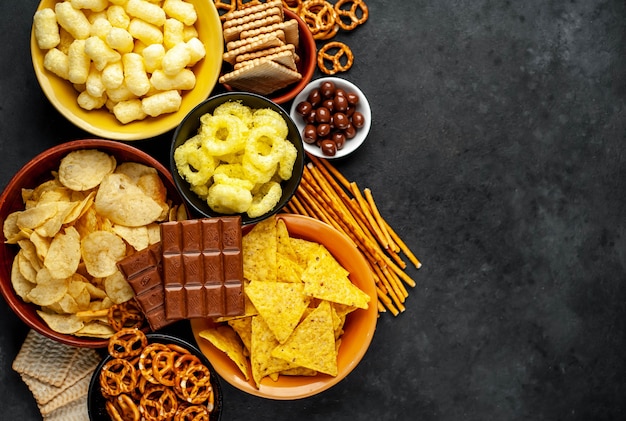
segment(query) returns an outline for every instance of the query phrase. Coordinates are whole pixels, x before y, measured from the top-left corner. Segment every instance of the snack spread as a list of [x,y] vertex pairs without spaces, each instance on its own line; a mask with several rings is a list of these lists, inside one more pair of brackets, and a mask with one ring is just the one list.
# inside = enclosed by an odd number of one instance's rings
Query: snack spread
[[181,92],[192,89],[196,82],[193,67],[206,56],[204,44],[199,40],[195,26],[197,15],[193,4],[180,0],[151,1],[143,0],[78,2],[66,0],[56,3],[54,9],[46,8],[35,12],[33,23],[35,38],[39,48],[45,51],[43,67],[58,77],[68,81],[77,91],[77,102],[80,107],[87,110],[106,108],[123,124],[178,111],[182,100]]

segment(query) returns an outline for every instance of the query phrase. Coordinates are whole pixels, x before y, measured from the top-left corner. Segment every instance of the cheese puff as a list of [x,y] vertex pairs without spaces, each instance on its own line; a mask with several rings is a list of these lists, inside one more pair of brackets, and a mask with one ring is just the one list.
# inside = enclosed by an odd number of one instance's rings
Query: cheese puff
[[85,40],[76,39],[70,46],[68,53],[68,78],[71,83],[82,84],[86,83],[90,69],[91,61],[85,52]]
[[227,214],[241,213],[247,210],[252,202],[252,195],[250,191],[242,187],[231,184],[214,183],[208,190],[207,203],[211,209],[218,213]]
[[119,102],[126,101],[133,99],[137,99],[137,96],[131,92],[128,88],[124,82],[117,88],[111,89],[107,89],[106,93],[107,93],[108,98],[117,103]]
[[124,6],[127,2],[127,0],[109,0],[111,4],[112,3],[114,5]]
[[142,107],[144,112],[151,117],[156,117],[162,114],[170,113],[178,111],[180,108],[182,100],[180,93],[176,90],[169,90],[156,93],[152,95],[144,97],[142,100]]
[[253,195],[253,199],[249,207],[246,212],[249,217],[252,218],[258,217],[267,213],[274,208],[279,201],[282,195],[282,189],[279,183],[271,181],[262,186],[259,190],[259,192]]
[[104,106],[107,99],[105,95],[99,97],[95,97],[89,94],[89,92],[85,90],[78,95],[77,102],[80,107],[86,110],[91,110],[98,109]]
[[163,34],[159,28],[147,22],[137,18],[132,18],[129,24],[128,30],[131,35],[135,38],[141,41],[146,45],[155,44],[163,44]]
[[289,141],[284,141],[284,151],[279,161],[279,165],[277,175],[283,180],[287,180],[291,178],[296,159],[297,159],[297,150],[295,146]]
[[143,58],[145,67],[148,73],[153,73],[155,70],[160,69],[162,60],[165,53],[165,47],[161,44],[154,44],[147,46],[141,50],[141,54]]
[[186,42],[195,37],[197,38],[199,35],[195,26],[184,26],[183,33],[183,38],[185,42]]
[[178,74],[171,76],[167,75],[160,69],[154,71],[151,76],[150,79],[151,84],[158,90],[169,90],[173,89],[178,90],[191,90],[195,86],[196,80],[195,74],[189,69],[182,69]]
[[91,25],[84,13],[80,10],[74,8],[69,1],[66,1],[55,4],[55,10],[58,24],[72,35],[76,39],[87,39],[90,35]]
[[35,12],[33,20],[34,34],[39,48],[45,50],[53,48],[59,45],[60,41],[59,27],[57,23],[55,12],[50,8],[45,8],[36,12]]
[[168,50],[165,54],[162,61],[162,69],[165,74],[172,76],[178,73],[187,66],[191,59],[191,55],[185,43],[181,43]]
[[121,61],[117,61],[106,65],[102,72],[101,78],[102,82],[106,89],[115,89],[121,86],[124,82],[124,78],[123,65]]
[[112,5],[106,10],[107,18],[112,26],[120,28],[127,29],[130,22],[130,18],[123,7],[118,5]]
[[150,89],[151,85],[144,67],[142,56],[136,53],[128,53],[123,55],[122,62],[124,69],[124,79],[128,89],[136,95],[139,96],[145,95]]
[[53,49],[48,50],[44,56],[43,64],[44,68],[58,76],[66,80],[70,79],[69,78],[69,61],[67,55],[56,48],[51,48]]
[[68,32],[64,29],[59,27],[60,42],[58,46],[55,48],[57,48],[64,53],[67,54],[69,50],[69,47],[74,40],[74,37]]
[[106,37],[106,41],[109,46],[114,49],[123,54],[131,52],[134,48],[134,39],[130,33],[125,29],[116,27],[112,27]]
[[72,6],[76,9],[87,9],[95,12],[99,12],[105,10],[108,5],[108,0],[70,0]]
[[[143,54],[144,49],[148,47],[148,45],[137,39],[135,41],[135,45],[133,51],[134,52],[138,54]],[[153,45],[162,45],[160,44],[150,44]]]
[[95,68],[95,66],[90,66],[90,70],[87,79],[85,88],[88,93],[94,97],[102,97],[105,91],[106,91],[106,87],[103,82],[102,77],[102,73]]
[[113,112],[115,116],[122,124],[126,124],[133,121],[142,120],[147,117],[142,108],[142,104],[141,100],[137,99],[130,99],[130,100],[118,102],[113,108]]
[[85,53],[90,57],[97,69],[101,71],[109,63],[118,61],[121,59],[121,55],[110,47],[100,38],[96,36],[90,36],[85,43]]
[[194,24],[197,19],[197,14],[194,5],[180,0],[166,0],[163,4],[163,9],[167,15],[180,21],[189,26]]
[[91,36],[96,36],[104,40],[111,29],[113,27],[105,15],[94,20],[91,26],[91,33],[90,31]]
[[159,6],[144,0],[128,0],[125,7],[126,11],[129,15],[143,20],[144,21],[159,27],[164,25],[166,18],[165,11]]
[[202,59],[206,56],[206,50],[204,44],[196,36],[186,42],[187,47],[190,54],[190,60],[187,66],[193,66]]
[[176,19],[169,18],[166,21],[163,28],[164,40],[164,44],[167,49],[169,49],[180,43],[184,43],[184,24]]

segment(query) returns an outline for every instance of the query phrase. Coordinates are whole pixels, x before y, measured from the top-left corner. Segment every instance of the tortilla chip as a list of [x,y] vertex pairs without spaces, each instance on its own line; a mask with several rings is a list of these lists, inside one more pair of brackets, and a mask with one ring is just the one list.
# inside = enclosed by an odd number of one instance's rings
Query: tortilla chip
[[272,350],[279,344],[274,335],[265,321],[261,316],[254,316],[252,320],[251,343],[251,354],[250,359],[253,378],[257,387],[259,387],[261,380],[265,377],[294,367],[288,361],[278,358],[272,357]]
[[207,340],[227,355],[237,366],[245,377],[246,381],[249,380],[249,376],[247,360],[243,350],[243,346],[234,330],[228,326],[223,325],[201,331],[198,335]]
[[276,281],[276,247],[277,242],[276,237],[276,227],[274,218],[269,218],[255,225],[253,229],[242,238],[242,249],[244,278],[253,281]]

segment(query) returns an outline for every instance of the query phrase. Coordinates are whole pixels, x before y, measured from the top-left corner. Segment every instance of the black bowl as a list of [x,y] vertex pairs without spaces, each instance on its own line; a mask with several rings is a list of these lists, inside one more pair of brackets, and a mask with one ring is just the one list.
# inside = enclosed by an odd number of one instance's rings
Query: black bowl
[[301,135],[296,125],[288,113],[279,105],[260,95],[242,92],[228,92],[211,97],[194,108],[183,120],[174,133],[170,154],[170,168],[175,183],[181,195],[187,204],[191,212],[195,213],[202,217],[217,217],[226,216],[212,210],[205,201],[190,190],[189,183],[179,175],[174,158],[174,150],[188,139],[196,135],[200,126],[200,117],[207,113],[211,113],[220,105],[229,101],[238,101],[254,109],[269,108],[279,113],[285,121],[289,129],[287,139],[297,148],[297,157],[293,169],[292,178],[281,183],[282,191],[281,199],[273,209],[262,216],[251,218],[245,213],[239,214],[243,225],[256,223],[277,213],[287,204],[298,188],[303,172],[305,154]]
[[[217,374],[207,358],[197,347],[188,342],[173,336],[162,334],[150,333],[146,335],[148,339],[148,343],[153,343],[174,344],[188,350],[199,358],[202,363],[209,369],[211,377],[211,382],[214,393],[214,409],[210,415],[210,421],[220,421],[223,402],[222,392],[220,382]],[[96,368],[90,381],[88,392],[88,412],[90,421],[110,421],[111,419],[106,410],[105,405],[106,401],[101,392],[99,378],[102,367],[114,357],[107,355],[99,364]]]

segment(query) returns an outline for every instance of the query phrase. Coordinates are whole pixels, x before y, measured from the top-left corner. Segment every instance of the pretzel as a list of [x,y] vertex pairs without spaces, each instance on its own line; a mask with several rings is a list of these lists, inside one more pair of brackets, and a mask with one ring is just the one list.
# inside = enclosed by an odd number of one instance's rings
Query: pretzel
[[119,358],[115,358],[106,362],[101,371],[99,380],[103,394],[109,396],[117,396],[124,393],[130,393],[136,386],[138,378],[138,372],[128,360]]
[[155,378],[153,374],[153,361],[156,355],[161,352],[166,351],[169,349],[166,345],[159,343],[153,343],[146,346],[142,351],[139,357],[138,367],[143,377],[145,377],[147,381],[153,384],[158,384],[159,382]]
[[137,328],[124,328],[117,332],[109,339],[108,348],[109,354],[116,358],[125,358],[138,356],[148,343],[145,334]]
[[220,14],[220,18],[223,22],[225,20],[224,16],[225,14],[233,11],[237,8],[237,4],[236,0],[225,1],[221,0],[213,0],[216,8]]
[[[317,61],[320,70],[326,74],[331,75],[341,72],[346,71],[351,68],[354,58],[352,51],[346,44],[337,41],[333,41],[327,43],[318,50]],[[326,66],[327,62],[331,63],[330,67]],[[345,55],[345,63],[342,62]],[[333,55],[331,50],[335,50]]]
[[107,400],[105,404],[106,409],[113,421],[140,421],[141,417],[139,409],[133,400],[127,394],[122,394],[113,400]]
[[299,12],[300,16],[310,30],[314,39],[319,39],[319,34],[327,34],[333,27],[337,25],[337,16],[332,4],[325,0],[309,0],[302,3]]
[[129,301],[111,306],[108,310],[107,317],[109,323],[115,331],[119,331],[125,328],[141,328],[145,319],[143,313],[134,299],[129,300]]
[[284,8],[289,10],[299,15],[299,12],[301,8],[302,4],[302,0],[282,0],[283,6]]
[[201,405],[190,405],[178,410],[174,417],[174,421],[209,421],[209,410],[205,406]]
[[162,421],[171,419],[177,411],[178,407],[178,402],[175,394],[172,389],[163,385],[152,385],[142,397],[140,401],[140,410],[145,420],[150,421]]
[[192,404],[198,404],[207,400],[212,396],[213,392],[210,380],[210,373],[208,368],[204,365],[192,364],[186,370],[178,372],[176,376],[176,381],[174,385],[174,389],[177,395],[183,400]]
[[178,354],[171,351],[162,351],[156,353],[152,361],[152,373],[155,379],[161,384],[170,387],[174,385],[176,371],[174,363]]
[[[334,7],[337,15],[336,23],[344,30],[349,31],[355,29],[357,26],[362,24],[367,21],[369,15],[367,6],[363,0],[338,0]],[[347,9],[343,8],[344,4],[350,7]],[[348,23],[343,18],[347,17]]]

